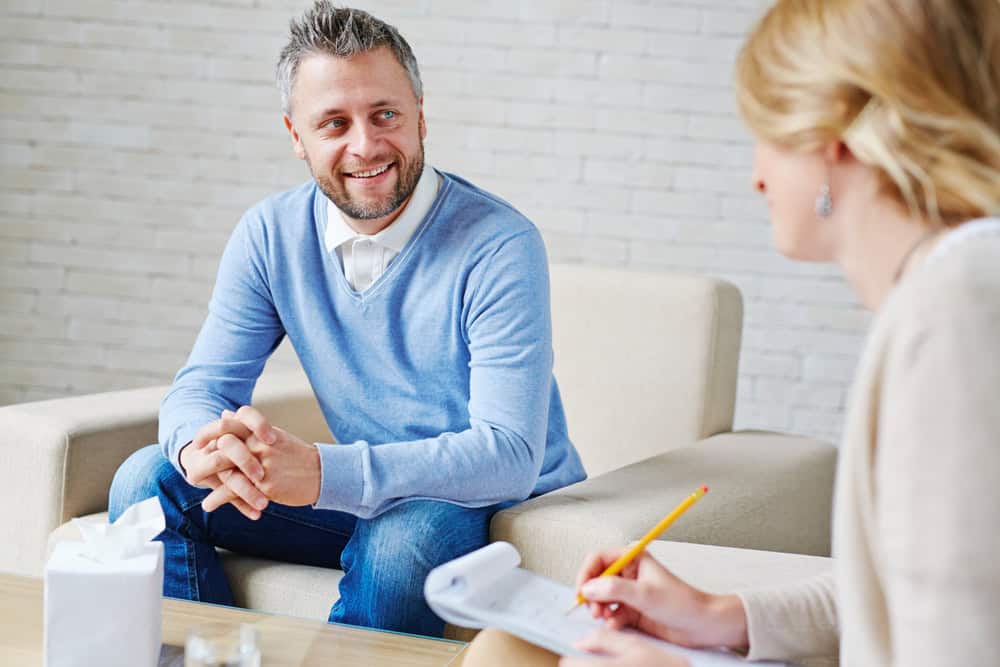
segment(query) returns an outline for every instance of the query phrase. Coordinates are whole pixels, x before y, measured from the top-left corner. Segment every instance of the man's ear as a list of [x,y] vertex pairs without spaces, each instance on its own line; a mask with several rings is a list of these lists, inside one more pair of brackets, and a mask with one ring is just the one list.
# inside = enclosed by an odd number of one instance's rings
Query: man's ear
[[289,132],[295,154],[299,159],[304,160],[306,159],[306,153],[299,136],[289,116],[286,114],[282,116],[286,128]]
[[424,99],[422,95],[418,100],[418,123],[421,141],[425,139],[427,134],[427,130],[423,107]]

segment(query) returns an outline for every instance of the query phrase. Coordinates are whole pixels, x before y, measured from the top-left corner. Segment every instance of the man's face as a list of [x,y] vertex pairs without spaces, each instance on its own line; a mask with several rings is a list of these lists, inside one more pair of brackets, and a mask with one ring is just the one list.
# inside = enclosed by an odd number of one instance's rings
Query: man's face
[[306,161],[320,188],[337,207],[356,222],[359,232],[374,233],[391,224],[408,200],[420,178],[424,163],[423,142],[425,131],[421,100],[416,100],[407,74],[388,48],[381,48],[348,58],[316,54],[303,59],[298,68],[291,95],[289,116],[284,117],[297,155]]

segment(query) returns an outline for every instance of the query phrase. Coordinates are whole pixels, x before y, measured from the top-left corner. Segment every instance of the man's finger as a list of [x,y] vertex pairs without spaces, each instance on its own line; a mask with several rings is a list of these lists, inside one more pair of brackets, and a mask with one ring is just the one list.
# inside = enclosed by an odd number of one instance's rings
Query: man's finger
[[252,434],[252,430],[244,423],[239,419],[230,411],[224,411],[218,421],[220,433],[220,436],[226,433],[232,434],[241,439],[245,439]]
[[[234,501],[241,500],[248,509],[255,510],[258,514],[268,503],[267,498],[257,490],[243,474],[233,470],[230,474],[223,473],[219,478],[225,477],[222,484],[213,490],[202,502],[202,508],[208,512],[214,511],[227,503],[232,503],[239,509],[240,505]],[[250,496],[249,500],[246,496]]]
[[261,512],[248,504],[224,484],[220,483],[202,502],[202,508],[208,512],[214,511],[228,502],[249,519],[256,520],[260,518]]
[[191,464],[187,470],[187,476],[189,483],[198,486],[206,486],[205,481],[207,478],[215,476],[222,471],[228,469],[235,467],[235,464],[230,458],[220,451],[213,451],[203,450],[202,454],[196,457],[195,461]]
[[215,420],[201,427],[196,433],[191,443],[197,449],[203,449],[214,439],[218,437],[219,433],[219,420]]
[[226,484],[221,484],[205,497],[201,504],[203,510],[207,512],[212,512],[227,503],[236,498],[236,494]]
[[192,442],[198,449],[208,447],[211,441],[227,433],[232,433],[243,440],[251,434],[251,429],[232,412],[227,410],[223,412],[221,418],[205,425],[197,432]]
[[219,479],[218,475],[211,475],[201,480],[196,486],[200,488],[208,488],[213,490],[217,488],[222,485],[222,481]]
[[226,434],[218,438],[217,445],[219,452],[229,459],[241,471],[249,478],[257,482],[262,481],[264,474],[264,469],[257,457],[252,453],[244,441],[231,434]]
[[236,413],[236,418],[240,421],[256,435],[261,440],[267,444],[273,444],[276,440],[276,435],[271,427],[268,419],[258,410],[251,406],[241,406]]
[[239,471],[233,470],[227,474],[221,473],[220,478],[228,489],[251,506],[259,510],[263,510],[267,505],[269,501],[267,497],[243,474]]
[[261,517],[261,512],[247,504],[247,503],[238,497],[232,499],[230,502],[236,509],[249,519],[256,521]]

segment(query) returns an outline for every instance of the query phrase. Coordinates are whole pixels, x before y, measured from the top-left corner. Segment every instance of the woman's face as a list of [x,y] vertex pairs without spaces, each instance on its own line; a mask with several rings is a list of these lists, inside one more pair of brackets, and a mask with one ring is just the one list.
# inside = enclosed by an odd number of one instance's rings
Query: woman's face
[[[775,245],[779,252],[788,258],[806,261],[831,261],[833,257],[833,224],[831,219],[820,217],[816,211],[816,201],[823,185],[828,183],[828,167],[821,152],[807,153],[792,151],[758,139],[755,147],[753,173],[753,187],[767,198]],[[836,191],[833,195],[834,211],[837,207]]]

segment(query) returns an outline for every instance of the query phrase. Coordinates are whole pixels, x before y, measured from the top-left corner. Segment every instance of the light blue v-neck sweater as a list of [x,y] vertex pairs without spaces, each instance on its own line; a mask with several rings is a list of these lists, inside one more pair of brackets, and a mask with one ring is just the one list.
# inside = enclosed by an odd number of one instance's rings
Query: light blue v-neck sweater
[[[160,440],[169,459],[177,465],[179,450],[201,426],[219,417],[222,410],[247,405],[266,360],[286,334],[296,350],[338,444],[318,444],[323,475],[317,507],[372,517],[408,499],[431,498],[473,507],[523,499],[584,479],[583,466],[567,434],[563,408],[554,378],[547,264],[544,247],[536,227],[507,203],[453,175],[445,174],[436,200],[408,244],[380,278],[360,295],[348,285],[338,258],[323,247],[328,201],[313,181],[265,200],[245,213],[224,251],[207,317],[190,356],[160,407]],[[296,425],[282,424],[294,434]]]

